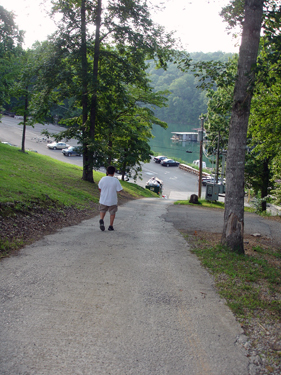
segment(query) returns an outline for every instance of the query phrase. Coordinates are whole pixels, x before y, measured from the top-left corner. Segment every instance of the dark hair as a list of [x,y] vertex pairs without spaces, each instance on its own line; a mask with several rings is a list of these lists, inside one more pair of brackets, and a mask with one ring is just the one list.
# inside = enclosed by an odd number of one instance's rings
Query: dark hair
[[113,175],[114,174],[116,170],[114,166],[109,166],[107,169],[107,174],[109,175]]

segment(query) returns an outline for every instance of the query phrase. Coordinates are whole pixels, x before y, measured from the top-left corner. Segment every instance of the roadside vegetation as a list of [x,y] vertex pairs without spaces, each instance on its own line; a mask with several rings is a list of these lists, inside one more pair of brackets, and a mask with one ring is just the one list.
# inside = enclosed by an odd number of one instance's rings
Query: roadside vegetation
[[[97,184],[104,174],[94,170],[95,183],[90,183],[81,179],[82,168],[77,166],[55,160],[49,157],[32,152],[22,153],[17,148],[6,145],[0,144],[1,161],[0,174],[0,257],[7,254],[11,251],[19,248],[36,238],[35,227],[41,221],[41,226],[37,228],[37,232],[44,232],[43,228],[47,226],[46,222],[48,215],[52,214],[48,224],[49,232],[57,226],[70,225],[78,221],[68,221],[68,211],[70,216],[75,216],[79,222],[79,215],[88,217],[96,215],[98,211],[99,192]],[[156,194],[133,183],[121,181],[124,190],[120,195],[121,201],[143,197],[157,196]],[[32,230],[32,237],[28,234]]]
[[272,245],[268,240],[261,238],[257,239],[246,237],[244,242],[245,254],[238,254],[225,247],[219,245],[221,235],[206,233],[183,234],[191,246],[191,251],[198,256],[202,264],[212,275],[218,292],[233,312],[247,336],[247,340],[244,344],[253,356],[256,354],[258,363],[270,373],[278,374],[281,369],[281,272],[281,255],[280,250]]

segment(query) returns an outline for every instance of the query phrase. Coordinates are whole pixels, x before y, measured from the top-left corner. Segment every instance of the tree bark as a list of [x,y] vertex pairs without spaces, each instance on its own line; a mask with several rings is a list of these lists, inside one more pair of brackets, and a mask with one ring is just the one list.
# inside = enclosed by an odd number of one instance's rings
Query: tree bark
[[263,184],[261,190],[261,196],[262,200],[261,205],[261,209],[262,211],[266,211],[266,201],[262,199],[264,198],[268,195],[268,191],[270,179],[269,160],[267,159],[266,158],[263,162],[263,171],[262,176]]
[[[95,126],[96,122],[97,102],[97,92],[98,72],[98,68],[100,45],[100,36],[101,14],[102,9],[101,6],[101,0],[98,0],[97,5],[96,28],[95,40],[94,57],[92,78],[93,82],[93,91],[91,99],[89,126],[87,133],[88,137],[93,143],[95,139]],[[94,156],[93,151],[85,147],[88,145],[84,145],[83,158],[83,179],[90,182],[94,182],[93,176]],[[84,18],[85,16],[85,0],[81,0],[84,5]],[[86,44],[86,37],[85,39],[85,46]],[[87,113],[87,120],[88,118],[88,111]]]
[[22,144],[21,151],[24,152],[25,152],[25,142],[26,126],[28,114],[28,104],[29,106],[28,99],[28,86],[26,86],[25,104],[24,116],[23,127],[22,140]]
[[97,115],[97,101],[98,79],[98,70],[100,51],[100,38],[101,16],[102,9],[101,4],[101,0],[98,0],[97,5],[96,25],[95,42],[94,52],[93,71],[92,75],[93,87],[93,92],[91,100],[90,119],[90,135],[92,139],[95,139],[96,113]]
[[89,182],[94,182],[93,175],[93,154],[87,147],[85,140],[85,136],[87,136],[88,131],[87,127],[88,111],[88,77],[87,54],[86,27],[86,0],[82,0],[81,5],[81,54],[82,76],[82,116],[83,126],[82,130],[83,134],[83,174],[82,179]]
[[226,182],[226,191],[224,221],[224,225],[222,237],[222,244],[226,245],[233,251],[240,253],[244,253],[243,239],[244,233],[244,176],[247,130],[254,84],[255,75],[253,69],[256,63],[259,45],[261,26],[263,11],[263,0],[245,0],[245,16],[243,25],[242,38],[239,54],[238,67],[238,76],[235,84],[233,105],[230,123],[229,139],[227,157]]

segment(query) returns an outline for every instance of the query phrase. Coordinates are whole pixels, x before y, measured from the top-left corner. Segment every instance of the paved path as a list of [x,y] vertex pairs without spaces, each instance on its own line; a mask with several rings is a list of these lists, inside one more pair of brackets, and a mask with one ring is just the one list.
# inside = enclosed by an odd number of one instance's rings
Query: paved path
[[[184,205],[169,205],[166,216],[166,220],[173,223],[177,229],[183,229],[192,231],[199,230],[216,233],[222,233],[223,227],[224,211],[219,209],[211,209],[198,206]],[[251,235],[257,233],[264,237],[267,237],[273,241],[281,249],[281,223],[266,217],[262,217],[256,214],[245,212],[244,217],[245,224],[244,229],[245,234]]]
[[196,257],[190,253],[185,241],[174,228],[172,223],[164,220],[170,201],[155,199],[144,199],[130,202],[119,209],[113,232],[99,230],[97,217],[72,227],[65,228],[21,250],[18,255],[0,261],[0,375],[71,375],[75,374],[92,375],[193,375],[248,375],[248,361],[243,348],[234,343],[242,331],[232,314],[215,292],[211,277],[200,265]]

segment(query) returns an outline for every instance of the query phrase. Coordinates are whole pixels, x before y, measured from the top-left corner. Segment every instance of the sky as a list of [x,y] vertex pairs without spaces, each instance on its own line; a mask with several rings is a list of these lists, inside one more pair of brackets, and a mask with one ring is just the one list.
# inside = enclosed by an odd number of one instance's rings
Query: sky
[[[226,25],[219,15],[220,9],[230,1],[226,0],[163,0],[166,9],[159,13],[153,15],[153,20],[165,27],[167,31],[176,30],[176,37],[180,38],[183,48],[188,52],[213,52],[217,51],[228,52],[238,52],[237,39],[235,42],[226,31]],[[48,35],[55,31],[55,24],[48,17],[42,6],[40,6],[41,0],[0,0],[0,4],[6,9],[14,12],[16,16],[15,21],[19,28],[25,31],[25,48],[31,47],[33,43],[37,40],[41,41],[46,40]],[[151,0],[159,2],[162,0]]]

